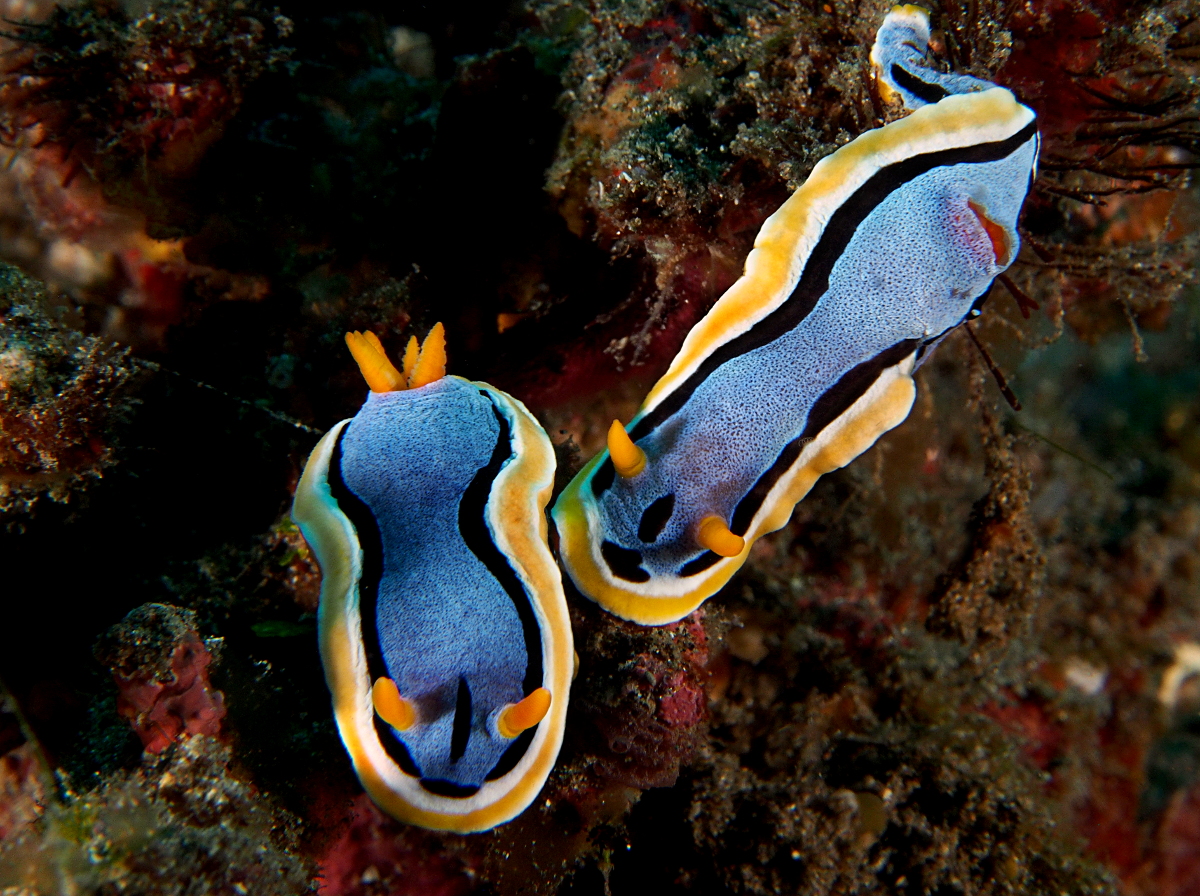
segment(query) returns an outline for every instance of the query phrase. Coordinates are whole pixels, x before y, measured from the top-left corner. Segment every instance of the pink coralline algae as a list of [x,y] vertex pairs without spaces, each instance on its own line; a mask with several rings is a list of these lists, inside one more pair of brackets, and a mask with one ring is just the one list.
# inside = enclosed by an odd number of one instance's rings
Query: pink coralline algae
[[697,687],[694,682],[690,682],[686,674],[681,671],[670,674],[664,683],[668,692],[660,698],[658,716],[667,725],[672,728],[694,726],[705,717],[705,694],[702,688]]
[[171,660],[172,678],[166,681],[113,674],[121,691],[117,709],[123,717],[129,719],[147,751],[155,753],[162,751],[182,733],[217,735],[220,730],[220,722],[225,714],[221,693],[212,689],[208,680],[207,669],[212,657],[202,643],[193,637],[176,647]]
[[685,664],[684,668],[668,674],[663,683],[666,692],[658,700],[658,718],[670,728],[692,728],[707,720],[706,668],[709,657],[707,635],[702,624],[703,610],[667,627],[671,631],[678,630],[691,639],[693,647],[681,654]]
[[[707,639],[700,610],[680,622],[660,628],[620,669],[621,674],[601,684],[598,704],[588,712],[604,743],[595,768],[610,783],[636,788],[669,787],[677,780],[681,766],[689,761],[702,739],[707,725]],[[623,624],[617,631],[606,632],[607,636],[619,638],[626,628]],[[579,696],[580,703],[592,703],[588,697]]]
[[390,896],[462,896],[473,888],[472,877],[458,860],[441,854],[434,848],[431,836],[384,816],[364,793],[355,799],[351,824],[321,859],[319,896],[363,896],[386,893]]
[[101,638],[96,648],[97,658],[111,670],[119,691],[117,706],[120,715],[129,720],[147,752],[160,753],[184,734],[219,735],[225,712],[223,694],[211,686],[207,671],[213,657],[196,632],[194,613],[166,605],[147,604],[133,611]]

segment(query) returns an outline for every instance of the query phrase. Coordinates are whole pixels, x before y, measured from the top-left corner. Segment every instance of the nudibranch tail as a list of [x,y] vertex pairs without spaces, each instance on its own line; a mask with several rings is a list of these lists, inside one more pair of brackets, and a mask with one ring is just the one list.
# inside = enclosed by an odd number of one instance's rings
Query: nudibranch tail
[[930,38],[929,12],[917,5],[897,5],[891,10],[878,31],[870,56],[881,93],[888,99],[898,94],[907,109],[914,110],[924,105],[936,103],[948,96],[990,89],[996,85],[965,75],[939,72],[926,66],[923,61]]
[[909,4],[892,9],[880,27],[871,56],[883,89],[898,93],[912,114],[862,135],[818,162],[806,182],[763,224],[741,276],[691,330],[669,368],[650,391],[627,430],[614,423],[605,450],[587,464],[561,494],[553,509],[563,566],[582,592],[618,616],[644,624],[673,623],[728,583],[757,539],[782,527],[819,476],[846,465],[908,416],[915,397],[914,371],[945,335],[975,314],[993,281],[1019,252],[1017,220],[1035,171],[1039,142],[1035,115],[1008,90],[978,79],[936,71],[922,62],[929,40],[928,13]]
[[365,334],[360,332],[348,332],[345,336],[346,343],[363,376],[372,392],[385,393],[396,391],[406,388],[406,381],[388,358],[376,336],[369,331]]
[[549,710],[552,703],[551,692],[542,686],[532,692],[517,703],[506,706],[497,717],[497,728],[502,737],[512,739],[541,722]]
[[619,420],[614,420],[608,432],[607,443],[613,466],[619,476],[626,478],[637,476],[645,469],[647,459],[644,451],[634,444],[624,427],[620,424]]
[[314,448],[297,488],[292,512],[323,571],[318,621],[321,654],[338,729],[361,783],[376,805],[397,819],[433,829],[466,832],[485,830],[514,818],[537,796],[553,767],[562,741],[574,664],[573,641],[560,573],[548,546],[545,510],[554,481],[555,453],[543,429],[519,401],[489,385],[444,375],[445,336],[438,324],[419,351],[406,351],[412,388],[375,389],[385,358],[377,339],[356,332],[346,339],[373,389],[355,418],[338,423]]
[[409,387],[416,389],[445,377],[447,359],[445,329],[439,321],[428,333],[421,347],[419,355],[414,363],[409,381]]

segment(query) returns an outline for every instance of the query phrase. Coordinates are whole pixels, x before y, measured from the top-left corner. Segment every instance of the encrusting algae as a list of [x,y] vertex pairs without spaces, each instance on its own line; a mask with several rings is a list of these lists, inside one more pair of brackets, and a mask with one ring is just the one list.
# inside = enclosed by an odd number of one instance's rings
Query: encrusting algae
[[135,371],[125,352],[105,341],[80,334],[50,318],[42,288],[7,265],[0,270],[0,517],[11,526],[43,499],[65,503],[116,462],[118,434],[132,407],[131,387]]
[[[0,554],[9,614],[0,632],[0,893],[565,894],[870,893],[1188,896],[1200,889],[1200,674],[1189,660],[1200,641],[1200,308],[1196,298],[1196,70],[1200,7],[1194,0],[1132,6],[1094,0],[930,4],[933,65],[1005,85],[1038,113],[1042,161],[1019,226],[1024,249],[971,330],[952,333],[917,373],[918,397],[907,420],[851,465],[821,478],[781,531],[757,541],[741,571],[697,613],[655,629],[618,620],[567,587],[577,666],[560,757],[535,801],[511,822],[470,837],[422,830],[387,818],[364,795],[337,736],[316,645],[320,568],[286,512],[315,435],[356,410],[366,389],[343,335],[370,331],[403,376],[406,345],[444,320],[449,372],[493,383],[523,401],[556,443],[552,500],[643,398],[692,327],[736,278],[764,220],[835,148],[902,115],[869,78],[868,48],[890,4],[850,0],[816,3],[531,2],[519,8],[321,7],[154,0],[150,3],[8,4],[0,117],[10,155],[0,176],[0,257],[21,267],[0,270]],[[989,366],[1024,408],[1011,410]]]

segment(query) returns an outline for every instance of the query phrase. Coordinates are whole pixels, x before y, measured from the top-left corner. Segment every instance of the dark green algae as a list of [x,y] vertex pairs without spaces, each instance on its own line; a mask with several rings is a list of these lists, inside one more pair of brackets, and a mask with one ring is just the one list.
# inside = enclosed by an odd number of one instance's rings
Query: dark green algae
[[[344,329],[375,328],[391,348],[441,318],[451,333],[451,370],[511,388],[542,416],[569,468],[595,451],[601,387],[653,378],[689,325],[735,276],[760,222],[822,156],[888,115],[866,84],[863,54],[885,5],[616,3],[387,9],[211,5],[215,55],[193,60],[239,99],[190,172],[135,165],[112,92],[87,99],[108,112],[105,134],[74,134],[111,203],[134,202],[157,237],[183,238],[188,259],[214,270],[263,277],[271,288],[255,302],[228,296],[215,275],[188,280],[165,341],[140,340],[134,357],[66,327],[102,332],[109,295],[51,295],[7,270],[4,345],[28,345],[40,393],[4,391],[2,420],[30,417],[21,400],[63,401],[93,351],[109,378],[69,415],[88,425],[96,458],[57,492],[37,491],[6,509],[5,589],[25,596],[5,630],[0,672],[58,778],[39,820],[5,842],[0,868],[40,894],[63,872],[84,892],[309,892],[317,865],[364,856],[355,835],[389,844],[335,892],[602,893],[1185,893],[1191,866],[1163,849],[1164,833],[1184,829],[1196,784],[1189,704],[1160,706],[1155,691],[1177,644],[1196,640],[1200,477],[1190,190],[1162,169],[1182,231],[1160,228],[1130,179],[1109,206],[1150,229],[1131,241],[1063,195],[1096,188],[1079,148],[1129,143],[1088,120],[1053,118],[1056,83],[1021,55],[1035,45],[1093,87],[1154,64],[1168,74],[1167,107],[1136,93],[1125,113],[1148,123],[1187,102],[1196,12],[1188,3],[1132,7],[1099,39],[1087,30],[1106,5],[940,7],[944,50],[959,66],[1021,84],[1055,126],[1046,174],[1025,215],[1028,242],[1042,254],[1013,273],[1043,310],[1027,321],[998,288],[978,329],[1027,409],[1007,409],[971,343],[956,334],[919,373],[921,396],[908,422],[847,469],[828,476],[703,613],[672,628],[638,629],[569,594],[580,660],[564,752],[542,796],[518,820],[466,839],[418,832],[359,812],[358,789],[334,730],[311,631],[318,570],[283,513],[313,433],[354,410],[363,389],[339,342]],[[91,649],[127,612],[150,602],[187,608],[213,657],[211,678],[227,709],[218,740],[198,734],[147,757],[116,709],[115,687]],[[88,4],[61,14],[54,27],[108,41],[97,65],[142,59],[134,12]],[[431,35],[435,66],[415,76],[389,57],[388,28],[402,24]],[[1190,135],[1176,125],[1147,129],[1139,146],[1191,152]],[[152,10],[182,23],[208,7],[164,2]],[[87,84],[66,85],[56,100],[69,112]],[[526,314],[513,330],[496,333],[498,312]],[[1076,684],[1088,668],[1104,674],[1099,691]]]

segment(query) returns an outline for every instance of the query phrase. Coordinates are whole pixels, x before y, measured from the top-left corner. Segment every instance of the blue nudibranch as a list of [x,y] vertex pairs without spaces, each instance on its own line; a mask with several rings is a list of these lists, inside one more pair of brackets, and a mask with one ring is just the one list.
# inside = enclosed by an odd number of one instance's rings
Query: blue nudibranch
[[445,340],[439,323],[420,350],[412,339],[401,371],[393,367],[374,334],[347,334],[347,341],[372,391],[355,417],[338,423],[314,448],[298,486],[292,513],[321,565],[320,648],[340,734],[364,788],[381,808],[401,820],[440,830],[480,831],[515,817],[536,797],[552,768],[562,740],[574,654],[561,577],[547,545],[545,509],[553,482],[555,455],[545,432],[519,401],[489,385],[444,375]]
[[726,583],[743,562],[754,540],[783,526],[818,477],[847,464],[907,417],[916,394],[912,373],[942,337],[977,313],[993,279],[1012,263],[1018,250],[1017,220],[1035,171],[1039,142],[1034,113],[1008,90],[974,78],[931,70],[921,63],[930,38],[927,12],[904,5],[887,14],[870,55],[884,94],[900,96],[911,115],[866,133],[819,162],[808,179],[763,225],[740,278],[690,332],[677,356],[645,400],[627,431],[615,422],[605,451],[591,461],[562,493],[553,510],[564,566],[581,591],[617,615],[646,625],[681,619]]

